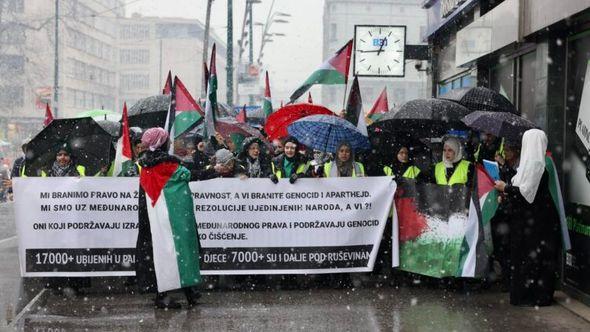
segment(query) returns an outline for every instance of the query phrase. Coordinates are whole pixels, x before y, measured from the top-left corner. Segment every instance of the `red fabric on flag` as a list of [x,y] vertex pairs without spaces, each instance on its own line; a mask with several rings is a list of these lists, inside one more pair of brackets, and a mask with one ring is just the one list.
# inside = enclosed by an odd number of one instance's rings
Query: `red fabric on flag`
[[489,175],[485,169],[481,164],[476,164],[477,177],[478,195],[479,199],[481,197],[490,191],[494,189],[495,182],[494,181]]
[[54,119],[50,108],[49,104],[46,104],[45,118],[44,121],[44,127],[48,126],[53,120]]
[[427,222],[425,217],[420,213],[418,211],[413,197],[406,197],[404,198],[396,198],[395,203],[398,216],[399,232],[399,240],[403,242],[414,239],[421,235],[427,228]]
[[353,41],[351,39],[347,44],[342,47],[336,54],[336,55],[328,61],[334,68],[345,76],[345,82],[347,82],[350,65]]
[[122,155],[130,159],[132,159],[132,151],[131,147],[129,130],[128,115],[127,107],[126,102],[124,102],[122,118]]
[[189,111],[196,111],[203,115],[205,113],[192,96],[188,91],[182,82],[178,77],[175,77],[175,82],[174,82],[176,89],[175,93],[176,107],[175,105],[176,112]]
[[170,69],[166,80],[165,85],[163,89],[163,94],[166,95],[170,95],[171,93],[172,85],[172,81],[171,72]]
[[266,71],[265,80],[265,90],[264,97],[267,98],[271,98],[270,86],[269,82],[269,78],[268,71]]
[[246,105],[245,103],[242,109],[238,114],[236,117],[236,121],[240,123],[247,123]]
[[385,87],[375,102],[368,114],[369,118],[372,115],[385,113],[389,111],[389,108],[387,94],[386,89]]
[[147,196],[149,196],[152,201],[152,205],[154,207],[164,187],[172,175],[176,171],[180,164],[173,162],[164,162],[152,167],[143,167],[140,176],[140,184]]

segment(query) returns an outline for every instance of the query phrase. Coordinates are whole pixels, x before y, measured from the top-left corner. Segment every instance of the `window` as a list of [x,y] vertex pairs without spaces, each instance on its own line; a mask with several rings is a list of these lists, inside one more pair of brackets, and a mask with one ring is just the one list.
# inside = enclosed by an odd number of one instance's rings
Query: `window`
[[0,55],[0,75],[5,76],[10,76],[19,75],[24,73],[24,57],[20,55]]
[[4,1],[0,1],[0,6],[2,6],[2,10],[11,13],[23,13],[24,11],[24,0],[2,0]]
[[18,24],[10,23],[5,23],[0,25],[0,44],[8,44],[12,45],[25,43],[25,31],[24,27]]
[[474,76],[474,73],[469,73],[469,74],[461,76],[457,78],[447,80],[438,84],[438,96],[444,95],[452,90],[462,88],[471,87],[475,87],[478,79]]
[[122,25],[120,28],[120,39],[148,39],[150,30],[148,25],[130,24],[126,25]]
[[149,50],[145,49],[121,49],[120,52],[120,64],[149,64]]
[[203,31],[202,28],[195,24],[176,24],[169,23],[165,24],[156,24],[156,32],[157,38],[173,38],[177,39],[184,38],[202,38]]
[[5,86],[0,86],[0,107],[22,107],[24,104],[24,86],[19,86],[7,85]]
[[508,99],[514,103],[513,86],[514,76],[513,71],[513,67],[514,61],[510,60],[498,65],[490,70],[490,88],[493,90],[498,92],[503,95]]
[[537,67],[536,52],[532,52],[521,56],[520,78],[520,89],[519,108],[523,116],[539,125],[543,128],[545,128],[546,120],[544,117],[546,111],[540,111],[535,108],[535,93],[537,81],[536,78]]
[[135,73],[133,74],[122,74],[120,81],[120,88],[125,91],[143,89],[149,88],[149,74],[139,74]]

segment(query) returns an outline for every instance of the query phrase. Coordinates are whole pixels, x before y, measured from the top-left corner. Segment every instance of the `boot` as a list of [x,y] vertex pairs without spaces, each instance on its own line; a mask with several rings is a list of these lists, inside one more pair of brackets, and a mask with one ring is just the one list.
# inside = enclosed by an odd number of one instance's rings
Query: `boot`
[[154,304],[155,307],[161,309],[180,309],[181,305],[173,300],[168,294],[168,292],[164,292],[160,293],[157,293]]
[[197,300],[201,298],[201,293],[194,287],[186,287],[182,289],[184,292],[189,306],[193,306],[197,304]]

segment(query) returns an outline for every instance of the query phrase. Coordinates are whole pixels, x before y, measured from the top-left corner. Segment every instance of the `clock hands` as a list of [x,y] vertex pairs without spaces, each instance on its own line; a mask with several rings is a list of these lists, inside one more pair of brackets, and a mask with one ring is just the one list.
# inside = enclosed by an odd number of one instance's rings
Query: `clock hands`
[[381,44],[379,49],[377,53],[378,56],[382,51],[383,47],[385,44],[387,40],[387,37],[386,37],[381,40]]

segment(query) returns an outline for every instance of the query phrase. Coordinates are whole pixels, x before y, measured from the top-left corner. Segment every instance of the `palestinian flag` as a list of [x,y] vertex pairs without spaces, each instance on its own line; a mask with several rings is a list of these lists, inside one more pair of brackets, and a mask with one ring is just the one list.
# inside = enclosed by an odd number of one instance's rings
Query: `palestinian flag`
[[216,45],[213,43],[211,58],[209,78],[206,101],[205,102],[205,119],[203,135],[204,140],[208,140],[210,137],[215,135],[215,114],[217,110],[217,85],[216,62]]
[[349,95],[347,104],[345,110],[345,119],[355,125],[363,135],[368,136],[367,126],[366,125],[364,113],[362,110],[362,101],[359,84],[358,82],[358,78],[355,76]]
[[169,73],[168,73],[164,88],[163,89],[163,95],[169,95],[171,94],[172,84],[172,79],[171,72],[169,69]]
[[368,114],[367,117],[371,119],[373,122],[378,120],[382,115],[383,114],[389,111],[389,107],[388,103],[387,94],[386,88],[385,87],[375,102]]
[[270,88],[268,71],[266,71],[265,78],[265,92],[264,96],[263,107],[262,106],[265,116],[266,120],[267,119],[273,111],[272,107],[271,96]]
[[236,117],[236,121],[239,123],[247,123],[247,116],[246,109],[246,105],[245,103],[242,109],[238,114]]
[[129,127],[127,109],[126,102],[123,106],[122,123],[122,134],[117,143],[116,153],[114,163],[113,169],[112,176],[122,176],[127,173],[129,169],[135,167],[133,163],[132,156],[132,151],[130,139]]
[[290,103],[294,102],[315,84],[346,84],[347,82],[351,58],[352,46],[352,40],[350,40],[339,50],[338,50],[334,56],[327,60],[314,72],[310,76],[290,97]]
[[199,123],[203,117],[204,113],[202,109],[195,100],[178,77],[175,77],[174,82],[175,117],[174,118],[174,138],[178,137]]
[[188,184],[190,173],[187,169],[174,162],[165,162],[152,167],[143,167],[140,177],[140,184],[145,193],[146,204],[151,230],[155,271],[158,288],[158,292],[162,292],[196,285],[201,282],[198,243],[196,224],[193,208],[193,201]]
[[43,124],[44,127],[46,127],[52,122],[54,118],[53,117],[49,104],[46,104],[45,117]]
[[563,199],[561,192],[560,184],[555,164],[549,151],[546,156],[545,167],[548,173],[549,177],[548,185],[550,193],[559,215],[564,250],[571,250],[571,242],[568,229],[567,224]]

